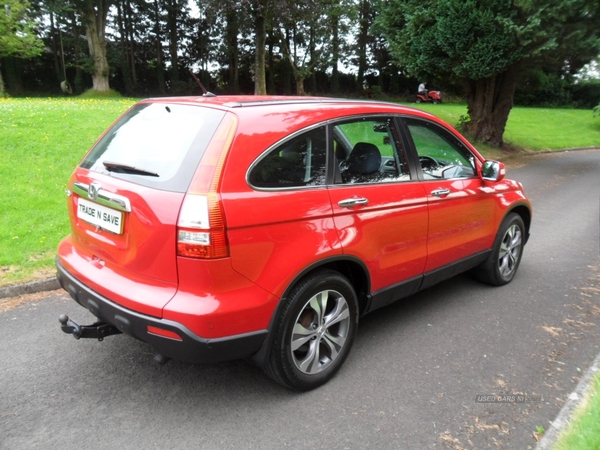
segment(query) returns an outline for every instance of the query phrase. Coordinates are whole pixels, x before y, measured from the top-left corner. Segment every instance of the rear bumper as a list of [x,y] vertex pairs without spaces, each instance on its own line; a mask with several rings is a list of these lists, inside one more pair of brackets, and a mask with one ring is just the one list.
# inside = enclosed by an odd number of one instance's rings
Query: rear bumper
[[[107,298],[102,296],[85,285],[68,272],[57,259],[57,278],[62,288],[66,290],[75,301],[87,309],[102,321],[112,324],[122,332],[139,340],[146,342],[155,348],[157,352],[164,356],[171,358],[193,363],[214,362],[245,358],[251,356],[260,349],[267,336],[267,330],[259,331],[221,338],[211,339],[203,338],[195,334],[183,325],[175,321],[157,318],[143,314],[124,308]],[[166,334],[164,336],[155,333]]]

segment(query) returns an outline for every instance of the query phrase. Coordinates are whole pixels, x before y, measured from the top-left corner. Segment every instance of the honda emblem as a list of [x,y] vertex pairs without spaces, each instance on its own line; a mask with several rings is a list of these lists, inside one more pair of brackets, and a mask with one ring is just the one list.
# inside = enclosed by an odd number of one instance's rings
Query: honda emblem
[[101,185],[98,183],[94,182],[89,185],[88,192],[88,198],[92,199],[93,200],[97,200],[99,192],[101,189]]

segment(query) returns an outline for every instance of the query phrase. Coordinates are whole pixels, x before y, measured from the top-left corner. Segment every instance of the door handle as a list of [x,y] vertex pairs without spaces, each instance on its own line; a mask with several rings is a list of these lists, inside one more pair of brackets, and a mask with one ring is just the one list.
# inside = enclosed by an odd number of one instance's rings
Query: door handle
[[439,197],[443,197],[451,193],[450,189],[444,188],[440,188],[431,192],[431,195],[434,196]]
[[339,201],[338,204],[340,207],[349,208],[359,205],[368,205],[368,199],[364,198],[356,197],[352,198],[351,198]]

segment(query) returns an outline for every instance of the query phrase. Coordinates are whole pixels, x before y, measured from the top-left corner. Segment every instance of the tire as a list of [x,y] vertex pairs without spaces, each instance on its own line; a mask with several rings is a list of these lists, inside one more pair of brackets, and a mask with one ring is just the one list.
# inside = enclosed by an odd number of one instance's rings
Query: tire
[[348,280],[337,272],[330,270],[321,270],[303,278],[292,290],[273,329],[273,340],[270,354],[264,368],[265,372],[277,382],[293,390],[306,391],[319,387],[330,380],[342,366],[351,349],[356,333],[358,321],[358,303],[356,293]]
[[419,104],[422,102],[422,99],[418,97],[416,97],[418,98],[414,101]]
[[514,278],[520,263],[523,251],[525,232],[525,227],[523,221],[519,215],[515,213],[511,213],[505,218],[500,227],[495,240],[492,252],[486,261],[476,268],[475,273],[479,280],[488,284],[495,286],[501,286],[507,284]]

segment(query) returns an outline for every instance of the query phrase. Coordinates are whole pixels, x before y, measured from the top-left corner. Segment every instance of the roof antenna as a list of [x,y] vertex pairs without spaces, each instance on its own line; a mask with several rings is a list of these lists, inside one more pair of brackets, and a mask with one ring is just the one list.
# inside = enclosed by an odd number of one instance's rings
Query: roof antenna
[[197,83],[200,87],[203,93],[202,97],[216,97],[216,95],[206,90],[205,88],[197,77],[193,72],[191,69],[189,71],[192,76]]

